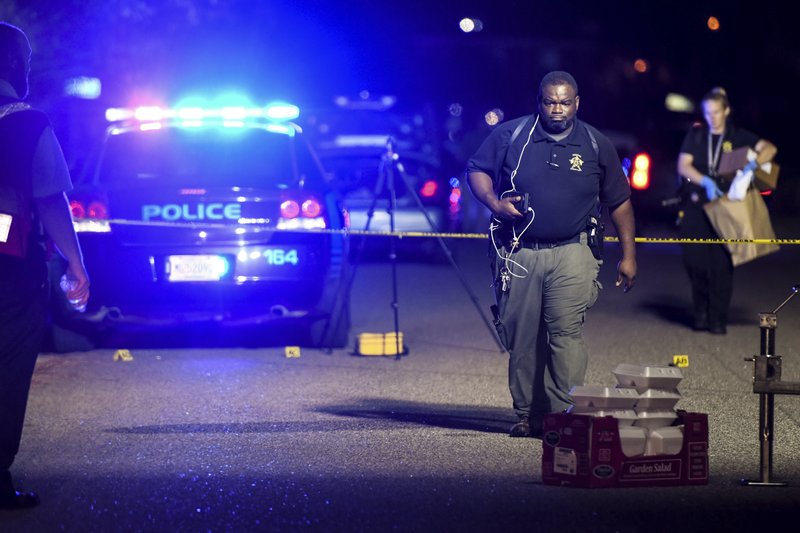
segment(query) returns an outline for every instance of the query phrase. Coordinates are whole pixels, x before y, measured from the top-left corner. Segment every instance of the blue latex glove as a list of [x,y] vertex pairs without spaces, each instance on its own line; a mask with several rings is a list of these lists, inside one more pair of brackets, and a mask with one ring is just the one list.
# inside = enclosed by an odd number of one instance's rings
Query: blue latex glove
[[705,188],[706,194],[709,201],[713,200],[721,196],[722,192],[719,188],[716,182],[708,176],[703,176],[700,185]]
[[752,161],[751,161],[742,169],[745,173],[749,171],[754,172],[758,167],[758,163],[754,160]]

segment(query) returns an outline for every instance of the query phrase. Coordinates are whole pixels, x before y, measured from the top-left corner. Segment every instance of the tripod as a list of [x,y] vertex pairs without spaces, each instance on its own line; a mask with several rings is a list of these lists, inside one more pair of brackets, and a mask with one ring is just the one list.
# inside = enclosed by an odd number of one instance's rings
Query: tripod
[[[378,174],[364,230],[368,232],[373,218],[378,197],[385,187],[389,195],[388,213],[391,233],[395,233],[395,214],[397,207],[397,200],[395,184],[395,171],[399,174],[408,192],[425,218],[432,231],[436,231],[435,225],[412,184],[399,157],[394,148],[394,140],[390,137],[387,141],[386,150],[381,157]],[[392,300],[391,305],[393,312],[396,349],[396,360],[408,353],[407,348],[401,345],[399,330],[399,312],[397,278],[397,246],[396,239],[393,235],[390,240],[390,250],[389,254],[392,276]],[[437,235],[436,238],[440,247],[457,275],[501,352],[505,350],[493,326],[486,317],[475,294],[470,287],[441,236]],[[329,321],[333,320],[334,328],[339,325],[343,309],[342,301],[346,300],[352,287],[366,242],[366,236],[360,240],[355,261],[349,277],[342,290],[343,294],[338,294]],[[332,352],[332,347],[328,346],[328,353]]]

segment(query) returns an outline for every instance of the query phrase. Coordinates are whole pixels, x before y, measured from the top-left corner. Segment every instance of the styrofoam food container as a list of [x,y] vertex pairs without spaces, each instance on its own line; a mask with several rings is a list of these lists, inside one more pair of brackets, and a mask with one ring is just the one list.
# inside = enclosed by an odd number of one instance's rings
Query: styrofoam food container
[[588,406],[580,406],[574,405],[567,411],[572,414],[579,414],[588,415],[596,417],[601,417],[610,416],[616,418],[620,427],[633,425],[638,418],[636,412],[632,409],[605,409]]
[[648,430],[643,427],[633,426],[619,427],[619,432],[621,447],[623,452],[627,457],[631,457],[645,454]]
[[677,367],[665,366],[652,366],[628,364],[620,364],[612,371],[617,379],[619,384],[625,387],[634,387],[638,389],[647,389],[651,388],[669,390],[674,390],[683,377],[681,370]]
[[677,413],[671,410],[642,410],[637,408],[635,411],[637,415],[637,419],[634,425],[648,428],[649,429],[661,428],[669,426],[677,419]]
[[634,389],[618,388],[599,386],[576,386],[571,389],[570,394],[576,406],[589,406],[599,408],[626,409],[633,409],[639,397],[639,393]]
[[645,455],[675,455],[681,452],[683,444],[683,426],[671,426],[652,429],[650,431],[647,440]]
[[635,407],[639,409],[662,410],[668,410],[673,409],[681,397],[680,393],[676,390],[646,389],[642,391],[638,391],[640,395]]

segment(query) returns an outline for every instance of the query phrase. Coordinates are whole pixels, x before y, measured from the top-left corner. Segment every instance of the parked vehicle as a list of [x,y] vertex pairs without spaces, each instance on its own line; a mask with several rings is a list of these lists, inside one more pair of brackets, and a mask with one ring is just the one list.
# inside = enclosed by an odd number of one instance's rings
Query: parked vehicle
[[322,106],[304,116],[303,126],[335,184],[342,191],[353,229],[365,229],[370,209],[374,208],[369,230],[389,231],[391,197],[394,190],[396,205],[394,211],[395,231],[446,231],[454,229],[460,192],[442,168],[437,124],[433,112],[424,106],[412,109],[402,108],[394,96],[374,97],[365,92],[355,97],[342,96],[335,98],[332,105]]
[[[295,106],[278,103],[260,107],[231,106],[211,107],[179,105],[173,108],[151,107],[109,109],[105,115],[111,121],[98,156],[85,179],[77,182],[69,200],[92,285],[92,296],[86,313],[62,312],[53,319],[57,326],[78,331],[201,324],[284,328],[283,344],[341,347],[347,343],[349,324],[347,297],[339,291],[347,266],[348,237],[332,231],[345,227],[344,211],[316,156],[293,121],[300,111]],[[65,308],[56,290],[56,308]],[[342,319],[330,321],[332,314],[341,313]],[[60,275],[56,264],[52,275]]]

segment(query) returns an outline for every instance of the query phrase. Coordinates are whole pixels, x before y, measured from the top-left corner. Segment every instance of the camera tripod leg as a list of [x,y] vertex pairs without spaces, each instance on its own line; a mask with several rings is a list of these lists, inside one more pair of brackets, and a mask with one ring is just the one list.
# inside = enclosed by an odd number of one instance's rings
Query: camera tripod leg
[[[413,187],[398,156],[394,152],[391,138],[387,143],[387,152],[382,157],[371,204],[367,214],[367,220],[364,231],[368,232],[373,218],[378,196],[385,186],[390,194],[390,204],[388,209],[391,233],[395,230],[396,193],[394,182],[394,169],[398,171],[408,192],[425,218],[432,231],[437,231],[436,226]],[[501,353],[506,350],[498,336],[494,326],[485,315],[477,298],[454,259],[450,250],[442,238],[437,234],[436,238],[441,250],[454,270]],[[390,248],[390,259],[392,267],[392,301],[391,305],[394,315],[394,324],[396,344],[396,359],[408,352],[399,339],[399,311],[397,277],[397,254],[395,237],[391,237]],[[362,236],[352,269],[341,291],[345,299],[350,293],[363,252],[367,236]],[[341,318],[342,306],[337,304],[341,298],[337,296],[337,302],[329,320],[337,327]],[[328,346],[327,352],[331,353],[332,347]]]
[[[395,237],[390,237],[390,258],[392,274],[392,301],[391,306],[393,311],[396,353],[395,358],[398,359],[402,356],[405,350],[401,343],[399,331],[399,307],[397,277],[397,243]],[[388,151],[384,158],[383,163],[384,167],[384,171],[387,177],[388,190],[390,195],[389,211],[390,225],[390,232],[395,233],[396,193],[393,169],[393,161],[394,155],[391,151],[391,144]]]
[[[364,232],[368,232],[373,219],[378,198],[385,186],[390,194],[390,203],[387,210],[389,215],[391,232],[395,232],[396,195],[392,170],[391,153],[389,155],[382,157],[372,199],[368,209]],[[351,291],[364,252],[367,236],[361,236],[352,267],[345,281],[340,285],[340,289],[335,301],[326,329],[332,324],[334,332],[338,328],[344,311],[344,306]],[[392,268],[392,298],[391,307],[393,311],[396,348],[396,358],[398,359],[408,351],[402,344],[399,332],[399,310],[397,276],[397,264],[396,241],[392,237],[389,257]],[[332,347],[329,343],[325,353],[332,353]]]
[[[466,279],[454,259],[450,250],[447,246],[442,237],[437,235],[436,239],[441,249],[452,267],[455,271],[472,302],[490,333],[501,353],[507,351],[500,340],[494,326],[485,315],[477,297],[471,289]],[[394,163],[407,189],[412,196],[418,208],[422,213],[432,231],[437,232],[437,228],[412,185],[401,162]]]

